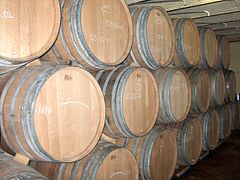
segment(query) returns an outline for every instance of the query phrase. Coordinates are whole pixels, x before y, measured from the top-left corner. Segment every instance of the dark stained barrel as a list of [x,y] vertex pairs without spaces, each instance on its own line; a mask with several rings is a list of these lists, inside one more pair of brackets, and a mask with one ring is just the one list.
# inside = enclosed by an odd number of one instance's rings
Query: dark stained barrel
[[218,52],[218,68],[220,68],[222,70],[226,70],[228,69],[230,65],[231,55],[230,45],[226,37],[222,36],[217,36]]
[[134,37],[133,44],[131,52],[131,56],[135,64],[148,68],[153,69],[158,69],[159,67],[163,67],[167,66],[171,63],[174,54],[175,46],[175,38],[173,26],[172,22],[166,11],[162,7],[156,6],[158,7],[138,7],[131,9],[132,19],[133,17],[134,31]]
[[47,177],[52,180],[85,179],[106,180],[104,179],[118,180],[122,179],[127,180],[138,180],[138,166],[136,160],[130,151],[124,148],[121,148],[115,145],[106,143],[100,142],[90,154],[84,158],[80,160],[73,163],[56,163],[36,162],[32,162],[31,165],[32,167],[40,172]]
[[175,66],[180,66],[186,68],[188,68],[197,65],[200,55],[200,44],[199,33],[196,24],[190,19],[181,18],[177,19],[174,19],[173,21],[175,29],[176,46],[175,50],[175,54],[173,60]]
[[240,128],[240,121],[239,114],[240,116],[239,111],[239,103],[240,102],[236,101],[229,104],[229,105],[231,109],[232,119],[232,125],[231,129],[233,130],[238,129]]
[[199,69],[193,68],[189,70],[188,69],[187,73],[189,77],[191,85],[192,99],[190,110],[190,114],[192,114],[205,113],[208,109],[210,105],[211,95],[211,84],[209,75],[207,71],[203,69]]
[[199,29],[200,41],[200,58],[198,63],[198,67],[201,68],[207,69],[210,68],[216,69],[217,67],[217,43],[216,36],[213,30],[209,28],[201,28]]

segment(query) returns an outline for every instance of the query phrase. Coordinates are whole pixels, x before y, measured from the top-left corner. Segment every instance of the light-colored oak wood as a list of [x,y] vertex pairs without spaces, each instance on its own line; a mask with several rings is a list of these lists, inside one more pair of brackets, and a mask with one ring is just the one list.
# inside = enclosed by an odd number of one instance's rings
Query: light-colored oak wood
[[20,154],[16,153],[16,154],[13,159],[15,161],[19,163],[24,165],[28,165],[30,160],[29,158]]
[[72,67],[61,65],[43,65],[41,66],[32,66],[21,69],[11,76],[6,85],[1,96],[1,109],[3,113],[1,120],[1,129],[4,139],[11,149],[18,153],[33,159],[48,161],[58,161],[69,162],[77,160],[87,155],[94,147],[101,136],[104,124],[105,116],[105,108],[104,97],[98,84],[94,77],[86,71],[78,67]]
[[232,124],[232,114],[231,109],[229,104],[225,104],[225,105],[219,108],[220,125],[220,139],[226,139],[230,136],[231,132]]
[[152,69],[156,69],[160,67],[168,66],[171,62],[174,54],[175,44],[175,38],[173,26],[172,22],[167,13],[163,8],[159,7],[140,7],[138,8],[131,9],[131,13],[133,18],[134,28],[134,37],[133,44],[131,52],[131,56],[136,64],[138,64],[144,67]]
[[154,180],[167,179],[171,179],[174,171],[177,159],[177,144],[173,133],[169,130],[159,127],[155,127],[147,136],[135,138],[129,138],[125,140],[125,147],[129,149],[135,156],[138,162],[141,179],[150,179]]
[[59,31],[60,23],[60,8],[58,0],[26,0],[22,1],[14,0],[1,0],[0,5],[0,35],[1,39],[0,44],[0,57],[12,61],[23,61],[32,60],[39,57],[45,53],[52,45],[56,39]]
[[66,163],[58,164],[54,163],[34,162],[31,163],[31,166],[37,170],[50,179],[55,180],[69,180],[70,178],[77,179],[90,179],[103,180],[107,179],[120,180],[138,180],[138,167],[137,162],[132,154],[127,149],[123,148],[119,148],[118,146],[101,142],[100,142],[92,152],[86,157],[81,160],[77,161],[74,163]]
[[178,148],[178,159],[177,161],[178,165],[193,165],[198,161],[202,148],[202,143],[203,139],[202,128],[201,124],[198,118],[187,118],[184,122],[171,124],[168,125],[172,130],[174,133],[177,140]]
[[235,96],[237,89],[237,84],[236,80],[237,82],[236,77],[234,71],[230,70],[228,70],[224,72],[226,85],[226,101],[233,102],[235,100]]
[[176,19],[173,21],[175,29],[176,46],[174,55],[173,62],[175,66],[180,66],[186,68],[188,68],[197,65],[200,55],[200,42],[199,33],[196,25],[191,19],[187,19],[181,18],[180,19]]
[[47,178],[42,175],[29,166],[26,166],[17,162],[13,160],[13,157],[6,153],[4,153],[0,151],[0,165],[1,169],[0,174],[0,179],[4,180],[17,179],[28,179],[43,180],[47,180]]
[[217,146],[219,142],[220,132],[220,122],[218,112],[215,110],[211,110],[204,114],[200,114],[198,117],[202,125],[203,133],[203,150],[207,151],[210,150],[214,150]]
[[230,65],[231,55],[230,45],[226,37],[222,36],[217,36],[218,50],[218,67],[223,70],[224,70],[228,69]]
[[226,87],[225,78],[223,72],[219,70],[208,70],[210,76],[211,88],[211,105],[209,105],[213,107],[216,106],[221,106],[224,102],[226,95]]
[[201,68],[207,69],[208,68],[212,68],[216,69],[217,67],[217,41],[216,36],[213,30],[209,28],[201,28],[199,29],[200,41],[200,58],[198,63],[198,67]]
[[112,70],[107,70],[98,72],[95,76],[99,83],[101,87],[105,97],[106,107],[106,119],[104,133],[109,136],[117,138],[122,137],[129,137],[142,136],[148,133],[152,128],[156,121],[159,107],[159,100],[157,84],[151,72],[144,68],[133,66],[120,66]]
[[187,73],[189,77],[191,85],[192,93],[192,100],[190,110],[190,114],[195,114],[208,112],[207,111],[209,107],[211,98],[211,92],[210,79],[209,75],[207,71],[203,69],[197,69],[193,68],[189,70],[188,69]]
[[128,8],[124,0],[113,0],[109,1],[103,0],[87,0],[77,1],[61,0],[62,18],[62,23],[59,36],[54,46],[47,56],[52,60],[67,64],[73,62],[81,66],[92,69],[105,69],[111,66],[117,65],[123,62],[128,55],[131,48],[133,38],[132,19]]
[[154,75],[158,85],[160,102],[159,109],[158,120],[163,123],[166,123],[179,122],[184,120],[188,114],[190,108],[191,102],[191,87],[190,82],[188,76],[184,70],[183,69],[167,67],[168,68],[161,68],[158,70],[154,72]]

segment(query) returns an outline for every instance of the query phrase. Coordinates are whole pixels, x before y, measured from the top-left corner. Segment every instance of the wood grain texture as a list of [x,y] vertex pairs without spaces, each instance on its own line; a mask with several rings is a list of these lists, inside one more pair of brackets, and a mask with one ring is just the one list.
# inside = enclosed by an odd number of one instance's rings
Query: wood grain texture
[[103,93],[105,97],[106,107],[106,119],[104,133],[111,137],[119,138],[120,137],[129,137],[142,136],[148,133],[152,128],[156,121],[159,107],[159,100],[157,84],[151,72],[144,68],[129,66],[120,66],[112,70],[106,70],[98,72],[95,76],[99,83],[102,89]]
[[22,1],[12,0],[2,0],[0,3],[0,35],[1,39],[0,48],[0,57],[12,61],[25,61],[34,59],[39,57],[45,53],[52,45],[56,39],[59,31],[60,21],[60,8],[58,0],[26,0]]
[[226,87],[225,78],[223,72],[219,70],[208,70],[210,76],[211,88],[211,102],[210,106],[214,107],[215,106],[221,106],[224,102],[226,95]]
[[175,66],[179,66],[181,67],[188,68],[197,65],[200,55],[200,42],[199,33],[196,25],[191,19],[187,19],[182,18],[173,20],[174,25],[175,29],[176,46],[173,61]]
[[13,157],[5,153],[0,152],[0,170],[1,168],[0,175],[0,179],[6,180],[15,179],[23,179],[27,180],[28,179],[43,180],[47,180],[47,178],[42,175],[38,172],[29,166],[26,166],[16,162],[13,159]]
[[213,30],[209,28],[201,28],[199,29],[200,41],[200,58],[198,63],[198,67],[201,68],[208,69],[206,68],[211,68],[216,69],[217,67],[217,40]]
[[105,116],[105,109],[104,98],[100,88],[95,79],[86,71],[78,67],[73,67],[58,65],[43,65],[41,66],[32,66],[21,69],[11,76],[3,91],[1,98],[1,109],[3,113],[1,120],[1,131],[5,141],[15,152],[26,156],[33,159],[48,161],[62,161],[67,162],[77,160],[85,156],[93,149],[100,137],[103,129]]
[[203,135],[203,142],[202,144],[203,150],[207,151],[210,150],[214,150],[217,146],[219,142],[220,132],[220,122],[218,112],[215,110],[211,110],[204,114],[200,114],[198,117],[202,125]]
[[111,66],[117,65],[123,62],[129,53],[132,44],[133,36],[132,21],[130,13],[124,0],[114,0],[110,1],[104,0],[77,0],[72,1],[68,0],[61,0],[62,18],[62,23],[59,36],[50,53],[49,58],[54,61],[59,61],[59,63],[67,63],[72,62],[90,69],[105,69]]
[[188,69],[187,73],[189,77],[191,85],[192,93],[192,98],[190,110],[190,114],[195,114],[208,112],[207,111],[210,105],[211,95],[211,86],[210,79],[209,75],[207,71],[202,69],[197,69],[193,68],[189,70]]
[[175,38],[173,26],[172,22],[167,13],[163,8],[159,7],[146,7],[144,8],[137,8],[131,9],[131,13],[133,18],[134,30],[134,37],[133,44],[131,52],[131,57],[135,63],[144,67],[152,69],[156,69],[160,67],[168,66],[171,62],[174,54],[175,42]]
[[177,161],[178,165],[193,165],[198,161],[202,148],[202,143],[203,139],[202,128],[201,124],[198,118],[187,118],[184,122],[172,124],[167,125],[172,129],[174,133],[177,140],[178,148],[178,159]]
[[237,82],[235,74],[235,72],[231,70],[228,70],[224,72],[225,79],[226,85],[226,101],[231,102],[233,102],[235,99],[235,97],[237,89]]
[[86,157],[81,160],[77,161],[73,163],[55,163],[33,162],[32,161],[31,166],[43,174],[50,179],[55,180],[60,180],[79,179],[93,179],[100,180],[107,179],[120,180],[124,179],[129,180],[138,180],[138,168],[137,163],[133,155],[128,150],[124,148],[120,148],[115,145],[100,142],[92,152]]
[[141,179],[151,179],[155,180],[166,179],[171,179],[174,171],[177,159],[177,144],[173,133],[169,130],[159,127],[155,127],[147,136],[135,138],[129,138],[125,140],[125,147],[129,149],[135,156],[138,162]]
[[227,70],[228,69],[230,65],[231,55],[230,45],[226,37],[222,36],[217,36],[218,50],[218,67],[223,70]]
[[224,106],[220,107],[218,111],[219,111],[220,123],[220,139],[226,139],[230,136],[231,132],[232,122],[232,114],[231,109],[229,105],[230,104],[225,104]]
[[158,85],[160,102],[159,109],[158,120],[163,123],[170,123],[183,121],[187,116],[189,112],[191,103],[191,87],[190,82],[188,76],[184,70],[183,69],[167,67],[168,68],[162,68],[154,72],[154,75]]

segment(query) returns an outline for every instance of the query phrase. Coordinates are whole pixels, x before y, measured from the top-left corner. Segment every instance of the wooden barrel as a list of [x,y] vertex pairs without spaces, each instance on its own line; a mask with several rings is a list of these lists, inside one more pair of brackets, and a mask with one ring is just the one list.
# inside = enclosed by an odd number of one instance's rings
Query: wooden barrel
[[222,36],[217,36],[218,52],[217,51],[218,59],[218,67],[223,70],[227,70],[228,69],[230,65],[231,55],[230,45],[226,37]]
[[231,132],[232,122],[232,115],[230,106],[227,104],[219,108],[220,125],[220,139],[226,139],[230,136]]
[[98,72],[95,76],[99,83],[102,89],[103,93],[105,97],[106,107],[106,117],[104,133],[112,137],[129,137],[142,136],[148,133],[152,128],[156,121],[159,107],[159,101],[158,90],[156,82],[151,72],[144,68],[140,68],[132,66],[120,66],[112,70],[108,71],[107,70]]
[[177,19],[173,20],[174,25],[175,29],[176,46],[173,61],[175,66],[180,66],[186,68],[188,68],[197,65],[200,55],[200,44],[199,33],[196,25],[191,19],[179,18],[181,19]]
[[173,133],[169,130],[160,127],[156,127],[147,135],[143,137],[133,138],[127,138],[124,143],[124,147],[128,148],[135,156],[138,162],[141,179],[150,179],[154,180],[167,179],[171,179],[174,172],[177,159],[177,145],[176,140]]
[[214,150],[218,144],[219,140],[220,131],[220,125],[219,116],[216,110],[211,110],[204,114],[200,114],[198,117],[202,125],[203,135],[203,140],[202,144],[203,150],[207,151],[210,150]]
[[223,72],[219,70],[209,70],[208,73],[209,71],[211,86],[211,106],[221,106],[224,102],[226,96],[226,92],[225,79]]
[[114,180],[118,180],[122,179],[127,180],[138,180],[138,166],[136,161],[133,155],[126,149],[117,147],[116,145],[108,144],[100,142],[96,148],[86,157],[81,160],[77,161],[73,163],[58,163],[32,162],[31,165],[32,167],[40,172],[47,177],[52,180],[59,180],[80,179],[86,179],[105,180],[109,179]]
[[160,102],[159,109],[158,120],[163,123],[168,123],[179,122],[184,120],[188,114],[190,108],[191,102],[191,87],[189,79],[185,71],[181,69],[173,68],[167,67],[169,68],[162,68],[154,72],[154,75],[156,79],[158,85]]
[[33,0],[23,1],[11,0],[13,1],[5,0],[1,0],[0,5],[0,35],[1,39],[0,48],[0,57],[12,61],[25,61],[35,59],[39,57],[45,53],[52,45],[56,39],[59,31],[60,23],[60,8],[58,0]]
[[180,165],[193,165],[198,161],[202,148],[202,143],[203,139],[202,128],[200,121],[198,118],[187,118],[184,122],[172,124],[168,125],[173,131],[176,137],[178,146],[178,158],[177,163]]
[[13,62],[6,60],[0,58],[0,75],[3,75],[11,72],[17,69],[22,67],[28,63],[26,62],[19,62],[21,63],[17,62]]
[[29,166],[26,166],[16,162],[13,160],[12,156],[9,155],[5,153],[0,149],[0,179],[5,180],[14,180],[12,179],[21,180],[33,179],[38,180],[47,180],[47,178],[42,175],[38,172],[33,169]]
[[232,125],[231,129],[233,130],[238,129],[240,128],[240,124],[239,111],[239,102],[236,101],[229,104],[231,110],[232,118]]
[[233,102],[235,100],[235,96],[237,87],[236,77],[234,71],[230,70],[224,72],[226,85],[226,101],[231,102]]
[[212,68],[216,69],[217,67],[217,43],[216,36],[213,30],[209,28],[201,28],[199,29],[200,41],[200,58],[198,63],[198,67],[201,68],[207,69],[208,68]]
[[203,69],[197,69],[193,68],[189,70],[188,70],[187,74],[188,74],[190,80],[192,93],[192,100],[190,110],[190,114],[194,114],[203,113],[207,112],[208,109],[210,104],[211,96],[211,86],[210,79],[209,75],[207,71]]
[[32,66],[23,68],[15,72],[8,81],[3,90],[1,97],[0,109],[1,111],[1,132],[4,139],[8,146],[17,153],[33,159],[45,161],[59,161],[68,162],[77,160],[87,155],[93,149],[100,137],[103,129],[105,117],[105,109],[104,98],[97,82],[91,74],[84,70],[78,67],[73,67],[61,65],[42,65],[40,66]]
[[62,18],[62,24],[60,29],[60,33],[56,42],[47,58],[64,63],[73,62],[90,69],[102,69],[117,65],[124,61],[130,51],[133,39],[132,19],[128,8],[124,0],[113,0],[109,1],[101,0],[72,0],[74,1],[66,0],[61,0]]
[[175,38],[173,26],[172,22],[166,11],[162,8],[158,6],[159,7],[144,7],[131,9],[132,19],[133,17],[134,31],[134,37],[133,44],[131,52],[131,56],[134,62],[135,63],[144,67],[152,69],[157,69],[160,67],[168,66],[171,62],[174,54],[175,46]]

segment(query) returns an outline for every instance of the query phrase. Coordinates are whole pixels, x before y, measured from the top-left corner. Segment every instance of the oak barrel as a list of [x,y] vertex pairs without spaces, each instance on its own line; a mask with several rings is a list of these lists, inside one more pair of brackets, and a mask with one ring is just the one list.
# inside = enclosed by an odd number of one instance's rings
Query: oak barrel
[[134,37],[133,44],[131,52],[131,56],[134,62],[135,63],[144,67],[152,69],[157,69],[160,67],[168,66],[171,62],[174,54],[175,46],[175,38],[173,25],[171,20],[166,11],[162,7],[159,6],[155,7],[138,7],[131,10],[133,20],[134,28]]
[[159,107],[159,101],[158,90],[156,82],[151,72],[146,69],[132,66],[120,66],[112,70],[103,70],[98,72],[95,76],[99,83],[102,89],[103,93],[105,97],[106,107],[106,117],[104,133],[112,137],[129,137],[142,136],[148,133],[152,128],[156,121]]
[[228,69],[230,65],[231,55],[230,45],[226,37],[222,36],[217,36],[218,52],[218,67],[223,70],[227,70]]
[[8,81],[3,90],[1,97],[0,109],[2,113],[1,116],[1,132],[4,139],[8,146],[17,153],[33,159],[44,161],[58,161],[69,162],[77,160],[87,155],[93,149],[100,137],[103,129],[105,117],[105,109],[104,98],[100,88],[97,82],[91,74],[84,70],[78,67],[73,67],[61,65],[41,65],[39,66],[32,66],[23,68],[15,72]]
[[124,148],[121,148],[115,145],[100,142],[92,152],[86,157],[81,160],[77,161],[73,163],[58,163],[32,162],[31,165],[32,167],[40,172],[47,177],[52,180],[58,180],[81,179],[86,179],[105,180],[109,179],[114,180],[122,180],[120,179],[129,180],[138,180],[138,166],[136,160],[130,151]]
[[49,50],[52,45],[56,39],[59,31],[60,23],[60,8],[58,0],[26,0],[22,1],[14,0],[0,0],[0,35],[1,39],[0,48],[0,57],[12,61],[26,61],[38,58],[39,57]]
[[28,63],[26,62],[16,62],[5,60],[0,58],[0,75],[4,75],[13,71],[17,69],[22,67]]
[[5,153],[0,149],[0,179],[5,180],[14,180],[12,179],[19,180],[32,180],[30,179],[39,180],[47,180],[47,178],[42,175],[38,172],[29,166],[26,166],[16,162],[13,159],[13,157]]
[[124,0],[113,0],[109,1],[103,0],[71,0],[61,0],[62,18],[62,23],[59,36],[50,53],[52,54],[46,57],[62,63],[74,62],[81,66],[92,69],[102,69],[117,65],[123,62],[129,53],[132,45],[133,38],[132,19],[128,8]]
[[173,133],[169,130],[167,130],[161,127],[156,127],[147,135],[143,137],[133,138],[127,138],[124,143],[124,147],[128,148],[135,156],[138,162],[141,179],[150,179],[154,180],[167,179],[171,179],[174,172],[177,159],[177,145],[176,140]]
[[233,130],[238,129],[240,128],[240,124],[239,111],[239,103],[240,102],[236,101],[229,104],[229,105],[231,109],[232,117],[232,125],[231,129]]
[[187,118],[184,122],[172,124],[169,125],[176,137],[178,146],[178,158],[177,163],[180,165],[193,165],[198,161],[202,148],[202,143],[203,139],[202,128],[200,121],[198,118]]
[[232,124],[232,114],[230,106],[227,104],[223,105],[223,106],[219,108],[220,125],[220,139],[226,139],[230,136],[231,132]]
[[174,19],[173,21],[175,29],[176,46],[173,61],[175,66],[182,66],[180,67],[188,68],[197,65],[199,60],[200,54],[200,42],[199,33],[196,25],[191,19],[185,18],[181,18],[177,19]]
[[200,58],[198,63],[198,67],[201,68],[207,69],[208,68],[212,68],[216,69],[217,67],[217,41],[216,36],[213,30],[209,28],[201,28],[199,29],[200,41]]
[[220,122],[218,112],[215,110],[211,110],[204,114],[200,114],[198,117],[202,125],[203,133],[203,150],[207,151],[209,150],[213,150],[217,147],[219,140],[220,126]]
[[190,114],[194,114],[203,113],[207,112],[208,109],[210,104],[211,94],[211,86],[210,79],[209,75],[207,71],[203,69],[199,69],[193,68],[189,70],[188,69],[187,73],[189,77],[191,85],[192,99],[190,110]]
[[158,120],[163,123],[168,123],[179,122],[184,120],[188,114],[190,108],[191,102],[191,87],[189,79],[186,73],[183,69],[167,67],[168,68],[161,68],[153,73],[158,84],[159,92],[160,103],[159,107]]
[[237,91],[236,77],[234,71],[230,70],[228,70],[224,72],[225,79],[226,85],[226,100],[229,102],[233,102],[235,99],[236,89]]
[[221,106],[224,102],[226,95],[226,87],[225,78],[223,72],[219,70],[209,70],[208,73],[209,71],[211,86],[211,106]]

